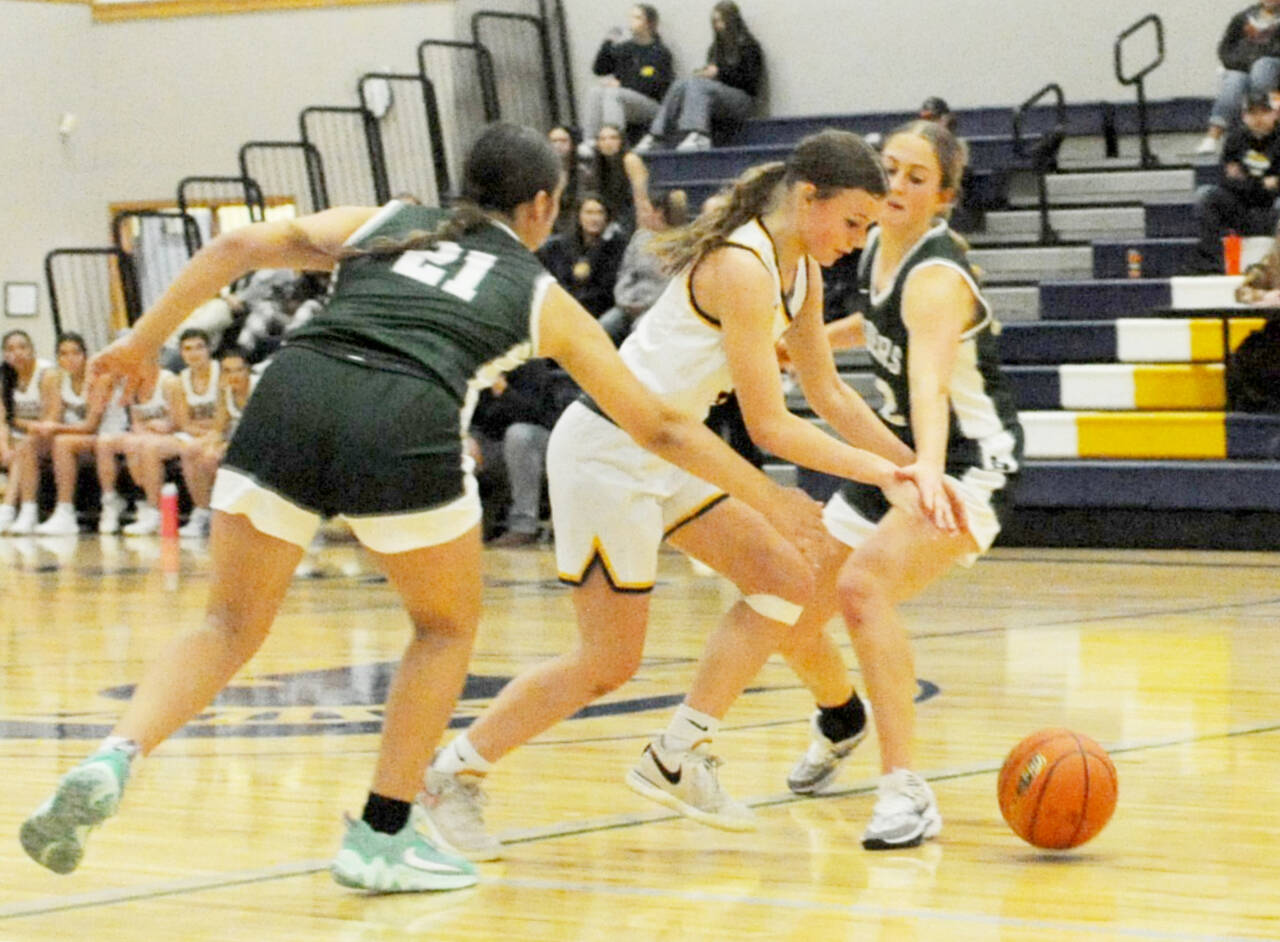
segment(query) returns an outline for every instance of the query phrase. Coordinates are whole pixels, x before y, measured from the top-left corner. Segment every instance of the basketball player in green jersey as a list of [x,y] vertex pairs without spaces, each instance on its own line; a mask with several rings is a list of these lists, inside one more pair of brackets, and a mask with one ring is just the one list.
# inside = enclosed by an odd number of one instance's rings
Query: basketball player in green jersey
[[462,201],[451,213],[393,203],[381,209],[341,207],[296,220],[256,224],[222,235],[197,254],[130,335],[99,353],[89,368],[94,381],[138,384],[163,340],[190,311],[237,277],[255,268],[333,269],[338,262],[330,305],[280,351],[250,400],[214,484],[210,592],[205,622],[178,635],[157,655],[117,725],[98,751],[62,778],[54,794],[23,823],[20,838],[26,853],[53,872],[68,873],[81,861],[87,832],[116,812],[134,758],[148,753],[202,710],[263,643],[296,567],[322,516],[343,516],[382,567],[411,615],[412,633],[387,699],[380,754],[362,818],[350,823],[331,872],[341,884],[376,891],[444,890],[476,883],[474,866],[423,837],[410,821],[411,803],[464,682],[481,603],[481,511],[474,480],[462,461],[462,436],[472,401],[485,384],[526,356],[551,356],[639,443],[740,498],[803,550],[823,541],[818,506],[802,494],[772,484],[699,422],[664,404],[633,377],[598,324],[547,275],[530,251],[547,237],[557,214],[561,166],[540,134],[510,125],[493,125],[480,136],[466,160]]
[[819,707],[811,723],[811,746],[787,778],[792,791],[806,795],[822,790],[865,732],[865,719],[837,648],[822,628],[838,610],[844,615],[865,683],[879,739],[882,777],[863,843],[868,850],[913,846],[940,833],[941,819],[931,788],[913,769],[915,672],[910,643],[898,605],[923,591],[958,563],[969,565],[993,543],[1009,507],[1007,492],[1020,465],[1023,438],[1010,386],[999,370],[993,317],[961,242],[944,220],[955,199],[964,164],[963,146],[951,133],[934,122],[916,121],[898,129],[886,141],[883,155],[890,186],[885,205],[860,262],[860,284],[867,301],[863,330],[882,404],[879,416],[913,456],[908,467],[927,508],[948,509],[948,494],[960,494],[966,526],[957,532],[941,529],[886,505],[876,491],[849,481],[828,504],[823,517],[829,531],[843,546],[843,552],[819,575],[814,597],[783,647],[783,654],[815,695]]

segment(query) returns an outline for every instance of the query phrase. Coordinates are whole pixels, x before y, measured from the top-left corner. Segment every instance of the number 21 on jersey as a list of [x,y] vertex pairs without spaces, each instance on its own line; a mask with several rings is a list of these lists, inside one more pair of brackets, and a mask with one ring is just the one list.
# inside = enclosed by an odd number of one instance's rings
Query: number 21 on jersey
[[465,250],[456,242],[441,242],[434,249],[406,251],[397,261],[392,269],[395,273],[440,289],[464,301],[474,300],[480,282],[496,262],[497,256],[486,252],[470,249]]

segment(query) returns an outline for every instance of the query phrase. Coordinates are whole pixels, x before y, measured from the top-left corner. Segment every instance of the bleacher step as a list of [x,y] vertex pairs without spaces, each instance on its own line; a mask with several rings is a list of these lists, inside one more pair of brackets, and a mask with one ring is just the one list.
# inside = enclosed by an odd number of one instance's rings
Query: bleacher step
[[[1049,223],[1061,240],[1073,242],[1086,242],[1098,239],[1142,238],[1147,234],[1146,217],[1142,206],[1110,207],[1050,208]],[[1039,210],[1015,209],[987,212],[985,228],[982,232],[966,235],[974,246],[988,246],[1002,243],[1039,241],[1041,222]]]

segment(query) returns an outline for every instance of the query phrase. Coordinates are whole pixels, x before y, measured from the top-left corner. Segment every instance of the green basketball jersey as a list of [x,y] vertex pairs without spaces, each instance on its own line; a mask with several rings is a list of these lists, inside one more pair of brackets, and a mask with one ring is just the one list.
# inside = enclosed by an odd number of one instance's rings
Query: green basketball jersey
[[[291,335],[288,341],[376,368],[401,370],[438,381],[462,403],[468,394],[533,355],[534,312],[553,279],[510,229],[495,221],[453,242],[443,242],[429,250],[411,250],[393,256],[363,257],[344,261],[336,268],[326,309]],[[365,247],[377,238],[401,239],[413,231],[435,229],[445,216],[445,210],[391,203],[353,234],[348,244]]]
[[905,256],[882,294],[875,293],[871,275],[879,252],[879,230],[873,230],[860,262],[859,285],[864,297],[866,343],[872,358],[876,386],[884,399],[879,411],[882,419],[909,446],[914,447],[911,419],[908,359],[908,332],[902,318],[903,291],[912,273],[925,266],[943,265],[959,272],[969,284],[975,299],[975,321],[962,335],[951,378],[947,460],[949,474],[971,466],[1010,474],[1018,470],[1022,448],[1022,434],[1010,385],[1001,372],[990,306],[983,296],[963,248],[952,236],[944,221],[930,229]]

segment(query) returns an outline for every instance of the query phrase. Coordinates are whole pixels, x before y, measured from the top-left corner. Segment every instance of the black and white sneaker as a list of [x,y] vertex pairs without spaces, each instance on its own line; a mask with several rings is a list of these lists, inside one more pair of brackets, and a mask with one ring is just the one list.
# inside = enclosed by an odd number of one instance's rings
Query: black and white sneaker
[[861,729],[853,735],[837,742],[828,739],[821,729],[819,721],[820,711],[814,711],[810,724],[811,739],[807,750],[788,775],[787,785],[794,794],[813,795],[821,792],[833,782],[841,765],[867,735],[868,727],[865,723]]

